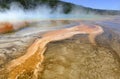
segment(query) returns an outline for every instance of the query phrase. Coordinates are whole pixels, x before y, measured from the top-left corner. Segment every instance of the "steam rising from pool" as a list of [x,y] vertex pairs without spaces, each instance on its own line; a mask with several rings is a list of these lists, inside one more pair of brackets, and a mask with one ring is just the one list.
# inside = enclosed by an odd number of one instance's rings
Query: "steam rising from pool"
[[84,14],[84,13],[83,11],[76,8],[77,9],[73,8],[73,10],[68,14],[64,14],[63,12],[63,8],[61,8],[65,6],[59,5],[55,11],[54,11],[47,5],[40,5],[33,9],[29,9],[27,10],[23,9],[23,8],[20,4],[16,3],[12,3],[10,6],[10,7],[9,11],[8,9],[0,12],[0,21],[3,22],[7,21],[8,22],[20,21],[27,20],[44,20],[48,19],[46,20],[51,19],[61,19],[65,18],[63,19],[70,18],[87,18],[98,17],[98,15],[96,15],[92,13],[91,12],[88,16],[88,14]]
[[12,3],[9,10],[6,10],[2,12],[0,12],[0,18],[1,16],[0,21],[12,21],[21,20],[36,19],[43,19],[50,18],[52,15],[60,13],[59,11],[58,13],[56,12],[51,14],[51,10],[47,5],[43,5],[39,6],[34,9],[24,10],[21,6],[16,3]]

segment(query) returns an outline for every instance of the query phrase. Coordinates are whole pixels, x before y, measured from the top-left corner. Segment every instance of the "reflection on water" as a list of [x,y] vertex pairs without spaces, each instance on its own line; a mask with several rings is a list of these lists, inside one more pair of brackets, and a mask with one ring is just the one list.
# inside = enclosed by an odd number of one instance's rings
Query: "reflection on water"
[[100,25],[104,27],[108,27],[106,28],[111,29],[111,31],[117,32],[119,35],[120,31],[120,18],[118,16],[116,19],[116,17],[113,19],[106,20],[96,21],[96,24]]
[[113,21],[114,22],[106,21],[101,21],[103,22],[99,22],[97,23],[103,26],[107,26],[107,27],[117,31],[120,31],[120,23],[116,23]]

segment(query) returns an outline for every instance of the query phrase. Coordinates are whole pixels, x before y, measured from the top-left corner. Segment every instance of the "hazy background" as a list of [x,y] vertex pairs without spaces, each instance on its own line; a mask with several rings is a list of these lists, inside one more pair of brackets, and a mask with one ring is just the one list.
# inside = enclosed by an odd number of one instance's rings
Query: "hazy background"
[[60,0],[63,1],[70,2],[75,4],[82,5],[88,7],[99,9],[113,10],[120,10],[120,0]]

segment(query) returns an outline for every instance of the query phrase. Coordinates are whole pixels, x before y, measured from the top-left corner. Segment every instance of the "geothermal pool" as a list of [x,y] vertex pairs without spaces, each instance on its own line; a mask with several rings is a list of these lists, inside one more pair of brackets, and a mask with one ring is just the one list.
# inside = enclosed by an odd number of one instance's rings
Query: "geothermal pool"
[[[119,18],[113,17],[112,18],[102,19],[93,19],[89,20],[85,19],[78,19],[70,20],[72,19],[62,20],[48,20],[33,22],[27,22],[26,26],[19,29],[6,32],[0,34],[0,79],[119,79],[120,77],[120,28],[120,22]],[[17,24],[19,25],[13,24],[15,26],[19,26],[20,28],[20,24]]]

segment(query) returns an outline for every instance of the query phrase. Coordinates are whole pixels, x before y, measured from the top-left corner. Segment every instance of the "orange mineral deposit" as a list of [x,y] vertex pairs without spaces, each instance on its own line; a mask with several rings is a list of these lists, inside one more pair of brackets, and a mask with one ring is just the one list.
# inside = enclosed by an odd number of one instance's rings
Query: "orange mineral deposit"
[[37,72],[39,68],[37,67],[43,62],[44,58],[44,55],[43,55],[47,47],[47,44],[52,41],[62,40],[68,38],[72,37],[73,35],[80,34],[87,34],[89,35],[89,39],[91,42],[91,43],[95,44],[95,37],[100,34],[104,32],[101,26],[96,25],[90,26],[86,24],[79,24],[81,25],[74,26],[70,28],[60,29],[61,30],[56,30],[44,33],[42,36],[42,38],[38,39],[29,47],[24,55],[11,61],[6,65],[6,69],[8,72],[8,79],[17,79],[19,75],[25,72],[29,72],[32,71],[34,72],[33,76],[34,78],[32,79],[37,79]]

